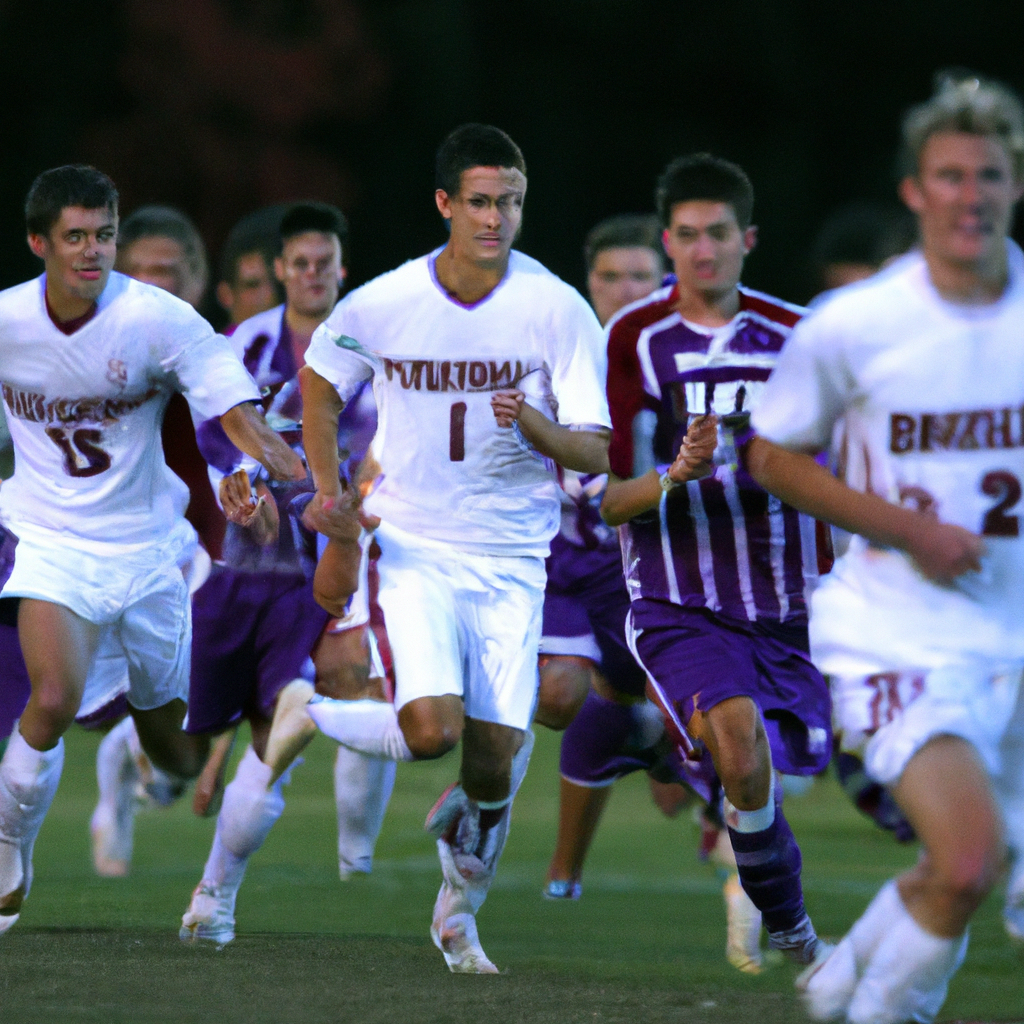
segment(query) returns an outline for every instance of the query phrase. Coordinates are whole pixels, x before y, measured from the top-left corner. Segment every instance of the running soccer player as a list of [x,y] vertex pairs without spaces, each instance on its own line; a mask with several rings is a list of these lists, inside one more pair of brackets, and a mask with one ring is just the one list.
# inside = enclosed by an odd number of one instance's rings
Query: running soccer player
[[[351,616],[325,635],[329,615],[314,600],[312,581],[317,538],[300,523],[303,500],[312,496],[312,481],[269,483],[239,467],[243,457],[214,419],[199,426],[199,444],[209,462],[230,521],[222,560],[193,598],[193,649],[187,732],[216,735],[247,718],[253,736],[224,795],[211,853],[182,922],[182,941],[211,941],[221,946],[234,939],[234,908],[248,859],[261,846],[284,807],[283,789],[291,763],[316,730],[303,709],[313,691],[311,653],[318,642],[322,651],[341,645],[365,663],[369,657],[368,614]],[[284,304],[247,320],[231,335],[233,344],[267,398],[267,419],[298,451],[302,412],[297,375],[313,333],[335,306],[344,276],[343,247],[347,242],[347,225],[340,211],[324,202],[292,205],[280,222],[280,253],[274,264],[287,296]],[[341,873],[368,868],[394,778],[396,763],[340,748],[335,773],[342,785],[339,801],[339,852]],[[372,437],[377,417],[368,387],[348,408],[339,437],[357,466]],[[346,639],[342,630],[357,630],[358,636]],[[259,504],[250,501],[254,482]]]
[[371,451],[381,469],[378,485],[366,501],[366,510],[379,518],[379,600],[387,621],[396,677],[395,705],[366,701],[311,702],[308,710],[325,733],[357,750],[402,760],[439,757],[463,740],[461,782],[432,813],[444,877],[430,932],[453,972],[495,973],[479,942],[474,915],[483,903],[507,834],[510,806],[533,744],[529,726],[536,696],[545,557],[559,521],[558,485],[544,458],[583,473],[605,473],[608,420],[603,388],[603,345],[599,324],[583,298],[531,258],[513,250],[526,192],[525,162],[517,145],[497,128],[469,123],[452,132],[437,151],[436,205],[451,230],[446,246],[367,283],[344,300],[313,338],[301,376],[305,402],[304,443],[317,490],[308,514],[314,517],[340,499],[336,437],[338,411],[365,381],[372,378],[381,420]]
[[[972,78],[944,82],[930,100],[910,110],[903,123],[902,199],[917,216],[922,246],[874,277],[839,293],[796,328],[752,420],[756,433],[743,451],[748,472],[780,498],[857,535],[813,597],[812,644],[817,663],[829,673],[842,743],[862,756],[870,778],[887,786],[924,846],[918,865],[886,884],[833,953],[798,982],[813,1019],[864,1022],[933,1021],[945,998],[948,982],[966,954],[968,921],[999,877],[1006,855],[1005,831],[1022,832],[1003,787],[1015,790],[1019,816],[1024,778],[1008,779],[1004,770],[1020,758],[1001,764],[1001,745],[1020,726],[1019,688],[1024,656],[1024,622],[1019,611],[1024,580],[1024,548],[1019,521],[1024,442],[1020,411],[1024,403],[1024,253],[1007,237],[1024,185],[1024,112],[1017,97],[1001,86]],[[816,464],[809,454],[833,447],[840,480]]]
[[251,404],[260,395],[238,359],[191,307],[163,291],[112,272],[117,236],[117,191],[107,177],[91,167],[67,166],[44,172],[34,181],[25,204],[29,246],[46,267],[43,276],[0,293],[0,384],[17,455],[15,474],[0,493],[0,520],[14,549],[0,604],[9,614],[14,608],[32,693],[0,763],[0,931],[14,925],[32,880],[31,850],[59,781],[63,757],[62,736],[81,705],[87,676],[99,648],[113,636],[130,666],[129,704],[144,750],[156,765],[181,776],[194,776],[202,766],[203,746],[180,731],[188,685],[190,622],[187,588],[179,567],[195,544],[195,533],[183,518],[185,488],[166,467],[160,452],[159,425],[170,394],[180,389],[202,415],[218,416],[235,443],[262,462],[277,479],[301,476],[301,461],[271,431]]
[[[801,310],[738,285],[744,260],[757,239],[751,220],[754,191],[740,167],[704,153],[672,161],[659,180],[657,206],[665,228],[664,243],[679,280],[626,312],[612,329],[608,354],[616,353],[620,387],[612,413],[615,457],[601,512],[608,523],[619,526],[631,606],[627,628],[632,649],[648,674],[655,698],[680,744],[700,743],[709,751],[727,799],[725,816],[742,886],[762,915],[771,946],[799,963],[810,964],[820,945],[803,905],[800,852],[783,814],[773,769],[801,776],[823,770],[831,753],[828,690],[807,654],[806,577],[815,571],[814,524],[762,491],[736,464],[735,434],[742,429]],[[685,483],[671,463],[692,417],[707,428],[716,414],[721,435],[711,474]],[[652,468],[630,479],[633,441],[644,398],[629,393],[630,369],[640,379],[648,403],[656,408]]]

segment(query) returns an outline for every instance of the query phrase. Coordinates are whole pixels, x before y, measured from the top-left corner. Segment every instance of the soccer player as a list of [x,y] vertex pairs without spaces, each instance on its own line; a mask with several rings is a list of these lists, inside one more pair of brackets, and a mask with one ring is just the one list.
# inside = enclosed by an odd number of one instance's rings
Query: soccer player
[[371,451],[382,471],[365,509],[380,519],[379,601],[387,621],[396,677],[395,705],[369,701],[311,702],[310,711],[322,731],[357,750],[404,760],[442,756],[462,739],[461,783],[432,811],[444,879],[434,910],[431,936],[455,972],[490,973],[497,971],[480,946],[474,916],[485,897],[507,834],[510,805],[525,769],[532,740],[529,727],[537,690],[537,660],[547,547],[559,524],[558,485],[544,458],[585,474],[606,472],[607,416],[603,387],[603,344],[599,324],[584,299],[535,261],[511,248],[521,221],[527,181],[522,152],[506,134],[491,126],[468,124],[453,130],[437,151],[436,204],[451,233],[445,246],[376,279],[349,295],[314,336],[301,377],[305,402],[304,444],[317,489],[308,514],[313,518],[340,499],[336,437],[338,412],[364,381],[372,378],[381,419]]
[[[899,195],[917,217],[922,245],[873,278],[839,293],[796,328],[752,421],[756,432],[743,452],[749,473],[780,498],[857,535],[813,597],[812,636],[816,661],[829,675],[843,745],[861,754],[870,778],[888,787],[924,846],[918,865],[886,884],[829,958],[800,981],[811,1017],[862,1022],[932,1021],[943,1003],[949,980],[966,954],[968,921],[1000,875],[1006,855],[1005,826],[1020,834],[1021,821],[1003,818],[992,783],[1021,790],[1022,779],[1006,780],[999,747],[1010,730],[1024,663],[1024,620],[1019,613],[1024,557],[1019,518],[1024,446],[1020,409],[1024,403],[1024,255],[1007,237],[1024,185],[1024,112],[1018,99],[1002,86],[971,78],[943,83],[931,99],[909,111],[903,123],[904,176]],[[809,454],[834,447],[840,480],[817,465]]]
[[249,318],[280,304],[279,285],[274,273],[274,261],[277,254],[280,220],[287,208],[277,205],[258,210],[242,218],[229,232],[220,255],[219,278],[215,290],[217,302],[228,315],[228,328],[225,333],[230,334],[232,329]]
[[[765,493],[736,464],[735,434],[742,429],[801,310],[738,285],[744,260],[757,239],[751,220],[754,191],[738,166],[703,153],[671,162],[658,183],[657,206],[665,228],[664,242],[679,281],[626,312],[613,328],[609,356],[615,351],[623,375],[612,413],[616,459],[601,510],[607,523],[619,526],[631,606],[628,627],[631,646],[649,676],[656,699],[681,744],[700,743],[709,751],[727,799],[726,819],[742,886],[762,915],[771,945],[798,963],[810,964],[820,945],[803,905],[799,849],[783,814],[773,768],[788,774],[812,774],[826,766],[830,752],[828,689],[807,655],[806,576],[815,572],[814,524]],[[711,474],[685,483],[673,460],[691,417],[717,416],[721,435]],[[629,479],[635,420],[645,398],[628,393],[630,369],[658,414],[652,452],[655,467]],[[707,430],[714,417],[694,420]]]
[[[319,640],[322,649],[343,645],[368,660],[367,615],[351,617],[343,625],[360,636],[346,639],[336,630],[323,635],[329,616],[314,600],[312,580],[317,538],[301,524],[302,501],[312,495],[312,481],[266,483],[254,464],[253,480],[216,419],[198,427],[199,444],[209,463],[230,521],[222,559],[193,599],[193,653],[187,732],[199,734],[220,733],[247,718],[253,736],[224,795],[211,852],[183,919],[180,934],[183,941],[209,941],[221,946],[234,938],[234,908],[248,859],[261,846],[284,807],[283,789],[290,764],[316,731],[302,708],[312,694],[310,655]],[[302,408],[297,376],[313,332],[335,307],[344,276],[343,247],[347,242],[347,224],[339,209],[324,203],[295,203],[280,222],[280,252],[274,266],[287,294],[285,304],[246,320],[232,335],[232,343],[268,399],[267,419],[298,451]],[[395,763],[340,748],[335,777],[341,780],[339,850],[341,871],[368,870],[376,833],[364,835],[367,820],[379,830],[394,778]],[[339,439],[357,465],[372,438],[376,417],[368,387],[347,410]],[[250,501],[254,484],[259,503]]]
[[183,517],[185,490],[161,457],[158,428],[169,395],[180,389],[201,415],[219,416],[228,435],[278,479],[302,476],[301,461],[267,426],[252,404],[260,395],[239,360],[188,305],[162,291],[112,272],[117,238],[117,192],[110,180],[92,167],[68,166],[44,172],[33,183],[26,201],[27,241],[46,269],[42,277],[0,293],[0,382],[17,455],[15,474],[0,492],[0,523],[16,542],[10,573],[0,593],[7,611],[16,600],[19,637],[33,691],[0,763],[0,930],[14,924],[31,883],[31,850],[58,783],[63,759],[62,735],[79,709],[87,676],[100,644],[113,635],[130,667],[129,704],[144,750],[156,765],[182,776],[196,775],[202,765],[202,747],[180,730],[188,684],[190,622],[187,589],[179,567],[195,544],[195,534]]

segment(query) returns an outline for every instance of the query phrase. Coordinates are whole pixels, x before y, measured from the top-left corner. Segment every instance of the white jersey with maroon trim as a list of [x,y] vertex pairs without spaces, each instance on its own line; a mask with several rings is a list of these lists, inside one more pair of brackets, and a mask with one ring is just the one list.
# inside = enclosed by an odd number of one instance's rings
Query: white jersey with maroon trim
[[531,405],[560,424],[595,429],[610,424],[604,393],[605,360],[602,333],[593,312],[578,293],[530,257],[512,251],[506,276],[492,292],[471,307],[455,301],[440,285],[433,270],[437,252],[408,263],[351,293],[315,333],[306,356],[307,364],[335,386],[344,401],[372,374],[378,410],[378,430],[371,449],[383,472],[379,484],[366,503],[367,510],[407,532],[469,552],[543,556],[559,524],[559,487],[545,460],[526,445],[516,429],[498,428],[489,402],[493,391],[518,387]]
[[982,306],[962,306],[945,301],[933,287],[922,254],[911,253],[874,278],[843,290],[796,327],[752,420],[756,430],[768,439],[797,450],[832,449],[839,472],[852,487],[912,506],[985,536],[982,572],[964,574],[949,588],[927,581],[904,553],[874,547],[858,536],[814,594],[811,636],[815,656],[825,671],[848,676],[904,668],[931,668],[959,658],[1024,658],[1024,544],[1020,528],[1024,451],[1024,254],[1009,242],[1010,284],[998,302]]
[[123,549],[144,546],[166,538],[182,515],[189,496],[186,486],[166,467],[159,430],[170,394],[181,390],[200,418],[218,415],[244,401],[259,400],[258,390],[229,345],[189,305],[160,289],[112,272],[92,318],[68,337],[53,324],[45,306],[45,276],[0,292],[0,386],[16,454],[16,471],[0,492],[0,521],[14,533],[102,552],[114,544]]
[[[626,578],[631,599],[647,598],[710,610],[738,620],[800,621],[806,617],[805,589],[817,573],[814,523],[760,488],[739,464],[734,435],[745,431],[771,371],[803,309],[746,288],[739,289],[739,311],[725,326],[710,328],[686,322],[674,308],[676,292],[657,292],[610,325],[609,350],[634,341],[640,385],[648,406],[657,410],[653,461],[663,467],[673,462],[691,417],[714,411],[721,419],[712,475],[668,492],[657,507],[619,527]],[[625,453],[634,428],[624,412],[616,418],[614,442]],[[640,408],[640,401],[618,394],[617,407],[627,411]],[[618,382],[609,378],[609,394]]]

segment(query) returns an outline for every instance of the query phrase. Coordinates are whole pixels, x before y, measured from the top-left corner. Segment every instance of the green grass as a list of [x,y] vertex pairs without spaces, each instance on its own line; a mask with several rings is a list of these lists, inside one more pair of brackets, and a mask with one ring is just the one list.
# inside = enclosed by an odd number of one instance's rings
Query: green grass
[[[372,876],[341,883],[337,877],[330,741],[317,738],[288,790],[285,814],[252,862],[237,905],[238,940],[221,952],[183,947],[176,930],[209,848],[214,823],[193,818],[186,805],[139,815],[133,871],[127,880],[101,880],[91,874],[87,825],[95,793],[93,760],[98,738],[75,730],[69,735],[63,783],[36,847],[34,889],[17,926],[0,941],[0,1022],[246,1022],[417,1022],[542,1022],[723,1024],[727,1022],[796,1022],[805,1020],[792,993],[793,968],[782,964],[753,979],[736,973],[724,960],[724,914],[715,872],[695,858],[697,830],[688,818],[667,821],[652,807],[642,775],[619,783],[592,851],[579,904],[543,902],[539,893],[555,836],[558,737],[539,729],[536,754],[516,807],[511,837],[490,897],[478,918],[485,949],[504,972],[500,978],[450,976],[426,933],[440,874],[431,842],[421,829],[424,813],[457,768],[454,760],[402,766]],[[915,858],[852,811],[833,784],[817,784],[809,796],[789,802],[788,814],[804,851],[806,898],[820,932],[837,936],[851,924],[882,881]],[[976,919],[969,959],[954,981],[942,1020],[1024,1020],[1024,954],[1007,942],[999,920],[999,896],[992,896]]]

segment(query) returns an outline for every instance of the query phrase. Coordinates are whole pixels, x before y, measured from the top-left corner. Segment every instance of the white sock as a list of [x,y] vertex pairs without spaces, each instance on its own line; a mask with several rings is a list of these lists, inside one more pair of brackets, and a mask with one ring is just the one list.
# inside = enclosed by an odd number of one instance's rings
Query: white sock
[[945,999],[949,981],[964,959],[968,941],[968,932],[957,938],[942,938],[925,931],[907,911],[896,891],[897,905],[890,908],[888,924],[856,988],[848,1010],[849,1024],[900,1024],[905,1021],[930,1022],[935,1018]]
[[268,790],[272,769],[257,758],[254,749],[249,745],[240,761],[232,782],[225,788],[223,804],[218,816],[213,846],[203,873],[203,882],[216,888],[223,895],[236,893],[242,881],[248,859],[263,843],[284,808],[284,799],[281,790],[288,777],[287,772]]
[[726,799],[724,803],[726,820],[729,826],[738,832],[748,834],[761,832],[770,827],[775,819],[775,774],[773,770],[770,777],[770,784],[767,802],[763,807],[752,811],[745,811],[737,809]]
[[97,751],[96,768],[99,793],[99,803],[109,805],[111,809],[116,808],[124,790],[138,780],[139,775],[137,765],[129,741],[128,733],[135,733],[133,720],[129,716],[112,728],[102,740]]
[[31,882],[31,850],[59,784],[64,758],[63,738],[49,751],[37,751],[26,742],[16,723],[0,765],[0,841],[17,846],[21,856],[0,858],[0,895],[7,894],[23,884],[27,895]]
[[354,872],[370,873],[375,845],[381,829],[394,784],[397,766],[395,761],[366,755],[340,745],[337,750],[334,772],[334,784],[338,824],[338,842],[339,872],[342,879]]
[[408,761],[414,759],[399,725],[397,712],[393,704],[366,699],[350,701],[318,697],[311,701],[307,709],[317,726],[324,734],[358,752],[397,761]]
[[884,937],[890,931],[893,921],[906,912],[894,878],[882,887],[861,916],[851,928],[844,940],[850,941],[856,961],[858,972],[863,972]]

